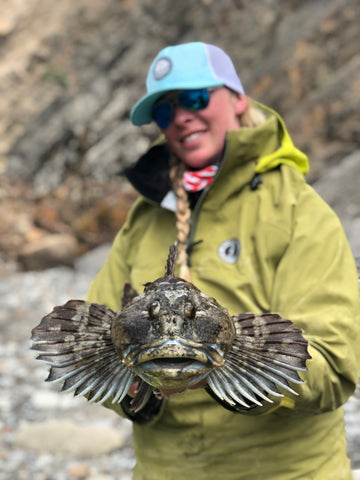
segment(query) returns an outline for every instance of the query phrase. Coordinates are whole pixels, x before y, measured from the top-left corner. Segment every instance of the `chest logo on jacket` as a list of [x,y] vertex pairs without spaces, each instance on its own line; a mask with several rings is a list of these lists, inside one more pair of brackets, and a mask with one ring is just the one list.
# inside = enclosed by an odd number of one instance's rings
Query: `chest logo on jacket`
[[240,253],[241,247],[240,243],[238,239],[231,239],[225,241],[219,246],[218,250],[218,254],[220,258],[224,261],[229,264],[231,264],[235,263]]

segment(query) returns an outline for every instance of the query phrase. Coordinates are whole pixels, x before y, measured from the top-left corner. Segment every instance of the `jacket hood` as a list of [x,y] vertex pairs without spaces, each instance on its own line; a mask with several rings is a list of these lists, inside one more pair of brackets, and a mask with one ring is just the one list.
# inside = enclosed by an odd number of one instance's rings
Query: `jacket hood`
[[279,138],[279,148],[273,152],[260,158],[255,169],[258,174],[275,168],[282,164],[287,164],[297,169],[301,173],[305,175],[309,170],[309,164],[307,156],[301,151],[295,147],[288,132],[284,122],[280,115],[273,110],[257,102],[253,102],[268,116],[272,116],[276,118],[278,126]]

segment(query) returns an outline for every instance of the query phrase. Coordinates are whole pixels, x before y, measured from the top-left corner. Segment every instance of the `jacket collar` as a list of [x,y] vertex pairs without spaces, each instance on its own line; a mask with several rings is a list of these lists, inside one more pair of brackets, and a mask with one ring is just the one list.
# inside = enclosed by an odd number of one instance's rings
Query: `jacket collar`
[[143,196],[152,201],[160,204],[163,199],[172,188],[169,175],[169,164],[170,154],[169,149],[166,143],[159,143],[149,149],[145,154],[141,156],[135,164],[124,169],[123,173],[136,190]]

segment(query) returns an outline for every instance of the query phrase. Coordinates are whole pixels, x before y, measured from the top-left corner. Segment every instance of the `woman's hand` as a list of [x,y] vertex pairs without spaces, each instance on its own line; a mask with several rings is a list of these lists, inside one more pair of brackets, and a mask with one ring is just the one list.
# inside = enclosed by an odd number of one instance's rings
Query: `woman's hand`
[[139,386],[139,381],[132,383],[127,393],[131,398],[135,398],[136,394],[137,394]]

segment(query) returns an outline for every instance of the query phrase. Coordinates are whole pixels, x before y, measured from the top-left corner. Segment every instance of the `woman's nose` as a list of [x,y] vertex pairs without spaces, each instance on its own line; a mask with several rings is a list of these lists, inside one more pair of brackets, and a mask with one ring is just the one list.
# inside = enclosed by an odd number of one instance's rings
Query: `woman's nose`
[[184,123],[188,122],[194,118],[194,112],[191,111],[181,106],[177,105],[175,108],[174,113],[173,122],[178,125]]

